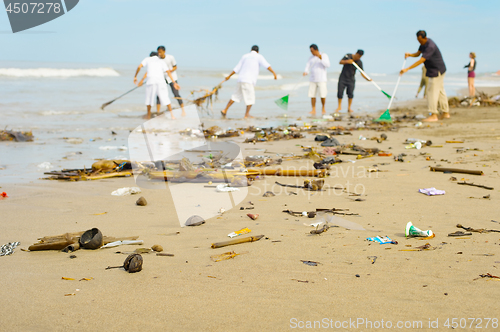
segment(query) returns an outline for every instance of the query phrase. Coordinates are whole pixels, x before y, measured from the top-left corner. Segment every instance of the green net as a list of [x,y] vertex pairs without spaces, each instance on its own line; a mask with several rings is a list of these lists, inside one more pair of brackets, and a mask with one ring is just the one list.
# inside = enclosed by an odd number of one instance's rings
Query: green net
[[392,122],[392,119],[388,108],[379,118],[380,119],[374,120],[377,122]]
[[279,99],[275,100],[275,103],[281,108],[286,111],[288,110],[288,101],[289,95],[287,95]]

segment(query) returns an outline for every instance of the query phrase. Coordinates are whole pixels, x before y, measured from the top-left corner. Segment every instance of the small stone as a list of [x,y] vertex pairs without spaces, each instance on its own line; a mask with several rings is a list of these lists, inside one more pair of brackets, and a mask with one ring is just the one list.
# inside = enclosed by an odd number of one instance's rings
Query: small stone
[[359,278],[361,276],[358,274],[354,275]]
[[163,247],[160,245],[154,245],[150,248],[154,251],[157,252],[161,252],[163,251]]
[[146,206],[147,204],[147,202],[145,198],[144,197],[140,197],[136,202],[136,205],[142,206]]

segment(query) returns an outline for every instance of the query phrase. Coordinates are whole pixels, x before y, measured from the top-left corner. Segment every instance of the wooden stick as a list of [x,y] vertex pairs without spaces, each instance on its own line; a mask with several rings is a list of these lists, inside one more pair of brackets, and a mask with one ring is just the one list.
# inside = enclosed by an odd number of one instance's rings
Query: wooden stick
[[259,235],[257,236],[251,236],[243,238],[238,238],[238,239],[221,242],[217,243],[213,243],[211,246],[211,248],[216,249],[214,248],[219,248],[231,245],[244,243],[249,242],[254,242],[260,240],[265,235]]
[[432,167],[431,165],[430,169],[431,171],[444,172],[461,173],[466,174],[479,175],[483,175],[484,173],[480,170],[467,170],[451,168],[441,167]]
[[480,185],[472,183],[469,183],[465,181],[463,182],[458,182],[459,185],[466,185],[478,187],[483,188],[489,190],[494,190],[494,188],[493,187],[483,186],[485,185]]

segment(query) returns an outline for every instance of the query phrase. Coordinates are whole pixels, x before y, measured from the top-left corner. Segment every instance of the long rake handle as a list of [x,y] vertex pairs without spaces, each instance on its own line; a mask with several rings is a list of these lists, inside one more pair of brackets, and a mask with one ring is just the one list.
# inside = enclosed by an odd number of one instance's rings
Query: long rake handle
[[[394,90],[388,106],[388,110],[389,110],[391,106],[397,90],[402,75],[400,74],[398,77],[398,79]],[[402,69],[404,69],[406,62],[406,57],[403,63]]]

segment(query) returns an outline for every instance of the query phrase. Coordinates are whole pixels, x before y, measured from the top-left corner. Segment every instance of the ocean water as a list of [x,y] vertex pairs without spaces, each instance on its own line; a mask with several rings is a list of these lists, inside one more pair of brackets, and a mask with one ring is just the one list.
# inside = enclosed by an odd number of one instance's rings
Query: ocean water
[[[13,62],[2,61],[0,65],[0,127],[17,130],[32,130],[36,140],[31,143],[0,142],[0,182],[17,182],[36,181],[48,170],[89,167],[97,158],[128,158],[127,139],[130,131],[145,122],[141,117],[145,112],[143,87],[137,89],[102,110],[101,105],[134,88],[133,78],[137,65]],[[310,109],[310,100],[307,96],[308,88],[308,77],[302,77],[302,72],[278,72],[279,80],[274,80],[269,72],[262,70],[256,88],[256,102],[251,112],[255,119],[241,120],[246,108],[243,104],[235,104],[230,108],[227,120],[221,120],[220,113],[230,98],[236,86],[236,79],[225,82],[213,107],[199,112],[200,121],[207,127],[217,125],[222,128],[246,127],[250,125],[263,127],[294,123],[301,117],[300,123],[314,121],[306,117]],[[225,69],[213,70],[180,67],[178,71],[182,97],[192,100],[204,94],[200,90],[211,89],[222,81],[229,71]],[[355,112],[372,113],[386,109],[389,101],[371,84],[358,75],[353,106]],[[421,70],[417,69],[404,75],[398,88],[394,105],[414,98],[420,82]],[[466,72],[459,74],[447,74],[445,86],[449,96],[457,94],[459,90],[467,87]],[[332,114],[338,104],[336,96],[338,71],[330,70],[328,83],[327,112]],[[397,68],[393,74],[368,73],[387,93],[392,94],[398,77]],[[500,77],[484,74],[476,78],[476,86],[500,86]],[[288,112],[283,111],[273,101],[290,93]],[[343,104],[343,112],[347,110],[347,97]],[[177,109],[178,103],[172,99],[172,105]],[[181,111],[175,110],[178,117]],[[112,136],[111,131],[118,133]],[[318,114],[320,104],[318,99]]]

